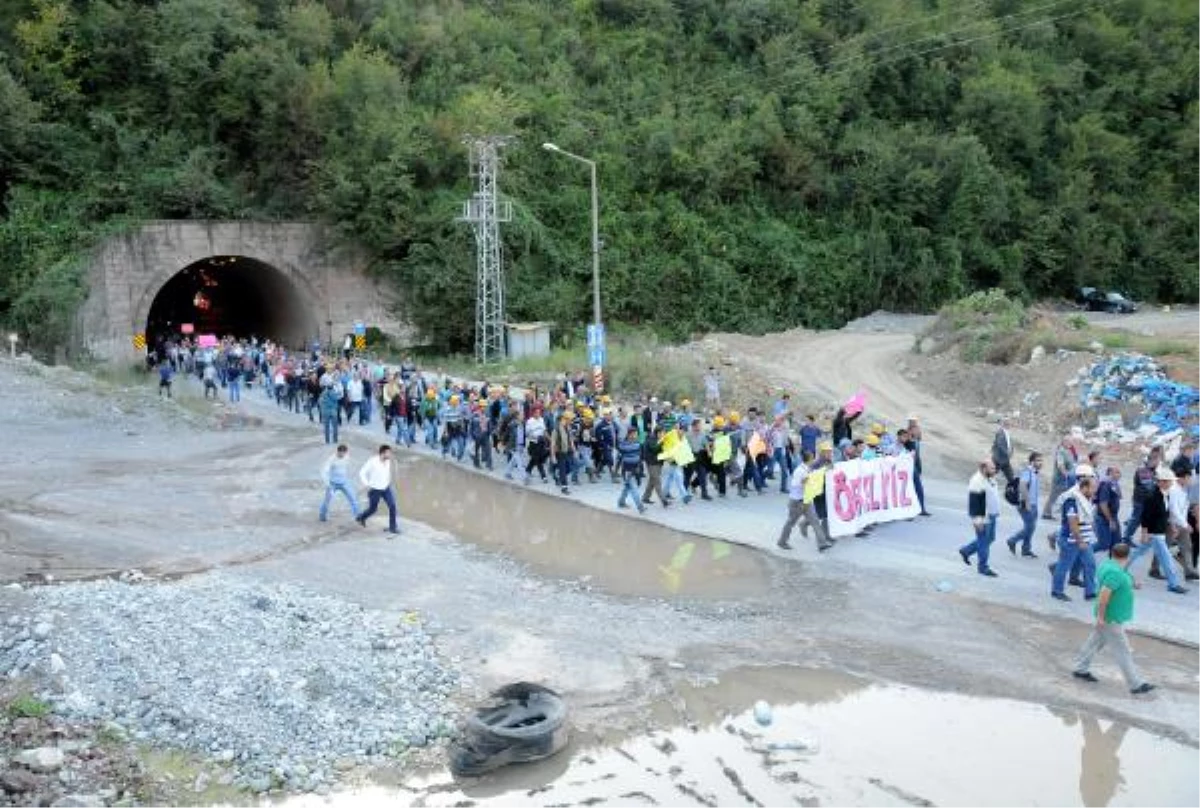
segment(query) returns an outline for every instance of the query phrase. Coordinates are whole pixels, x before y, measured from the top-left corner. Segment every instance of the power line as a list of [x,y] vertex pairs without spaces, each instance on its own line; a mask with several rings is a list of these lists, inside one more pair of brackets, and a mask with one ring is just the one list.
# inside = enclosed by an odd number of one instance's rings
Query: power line
[[[740,76],[726,76],[696,85],[688,89],[686,96],[679,97],[680,90],[633,104],[618,104],[607,107],[614,112],[636,114],[644,109],[648,113],[652,104],[660,104],[665,100],[674,99],[677,118],[688,104],[696,104],[709,99],[720,89],[735,89],[734,82],[740,78],[756,79],[752,88],[763,91],[786,90],[815,79],[831,79],[861,69],[870,70],[916,57],[999,37],[1009,33],[1074,17],[1111,4],[1117,0],[1098,0],[1072,12],[1046,17],[1016,25],[1003,26],[998,30],[925,48],[912,49],[912,46],[933,40],[940,40],[985,24],[1025,17],[1032,13],[1059,7],[1079,0],[1055,0],[1040,6],[995,18],[980,19],[959,28],[920,37],[870,53],[861,53],[835,60],[802,79],[794,79],[758,77],[746,71],[740,71]],[[883,54],[903,51],[891,58],[878,58]],[[801,66],[804,62],[797,62],[792,66]],[[945,14],[927,18],[932,20]]]
[[[837,59],[821,66],[823,72],[842,64],[874,58],[883,54],[964,31],[988,22],[995,22],[1044,10],[1077,0],[1055,0],[1042,6],[995,18],[980,18],[961,27],[926,35],[907,41],[885,47],[870,53],[859,53]],[[920,24],[927,24],[952,12],[944,12],[902,25],[869,32],[865,36],[871,38],[877,38],[887,33]],[[726,76],[696,85],[694,89],[702,94],[706,91],[706,86],[715,88],[728,84],[731,77]],[[785,62],[781,65],[784,69],[802,66],[806,63],[799,56],[789,64]],[[987,4],[988,0],[982,0],[955,11],[973,10]],[[827,52],[832,51],[837,45],[850,44],[848,40],[823,46]],[[749,71],[741,70],[742,77],[753,77]]]

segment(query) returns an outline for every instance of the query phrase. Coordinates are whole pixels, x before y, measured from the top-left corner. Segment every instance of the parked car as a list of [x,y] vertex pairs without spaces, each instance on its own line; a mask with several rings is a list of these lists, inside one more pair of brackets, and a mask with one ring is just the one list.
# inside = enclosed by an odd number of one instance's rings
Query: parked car
[[1117,291],[1104,292],[1099,290],[1093,290],[1086,300],[1086,309],[1093,311],[1103,311],[1111,313],[1132,313],[1138,310],[1138,305]]
[[1075,303],[1082,308],[1087,308],[1090,297],[1097,291],[1095,287],[1089,287],[1085,286],[1078,289],[1075,300]]

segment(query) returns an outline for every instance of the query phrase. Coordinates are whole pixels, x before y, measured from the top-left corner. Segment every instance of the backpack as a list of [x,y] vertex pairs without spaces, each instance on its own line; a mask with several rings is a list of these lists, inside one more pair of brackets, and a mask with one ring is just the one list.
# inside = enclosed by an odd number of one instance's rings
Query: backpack
[[1020,502],[1020,480],[1019,476],[1015,475],[1007,482],[1004,492],[1004,498],[1010,505],[1019,506]]

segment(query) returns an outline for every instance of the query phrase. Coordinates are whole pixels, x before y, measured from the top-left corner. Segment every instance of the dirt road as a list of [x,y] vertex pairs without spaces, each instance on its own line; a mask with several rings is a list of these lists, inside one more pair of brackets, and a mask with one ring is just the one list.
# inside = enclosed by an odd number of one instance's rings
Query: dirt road
[[919,374],[908,367],[912,357],[913,337],[928,320],[922,317],[895,317],[886,331],[851,330],[817,333],[801,329],[758,337],[735,334],[715,334],[711,338],[737,362],[751,367],[777,385],[828,402],[844,401],[861,388],[868,392],[868,417],[882,418],[893,431],[912,417],[919,418],[924,434],[923,457],[930,475],[956,476],[976,457],[982,457],[990,448],[995,426],[940,398],[920,382]]

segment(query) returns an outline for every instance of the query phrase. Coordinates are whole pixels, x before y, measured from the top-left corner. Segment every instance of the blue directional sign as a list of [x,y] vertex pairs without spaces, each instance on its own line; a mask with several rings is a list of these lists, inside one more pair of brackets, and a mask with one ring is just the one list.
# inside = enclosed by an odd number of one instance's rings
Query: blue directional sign
[[356,322],[354,325],[354,334],[360,336],[364,336],[366,332],[366,327],[364,323],[360,322]]
[[589,349],[605,348],[605,330],[603,324],[592,324],[587,326],[587,340]]
[[606,365],[606,349],[603,347],[589,348],[589,364],[593,366],[602,366]]

